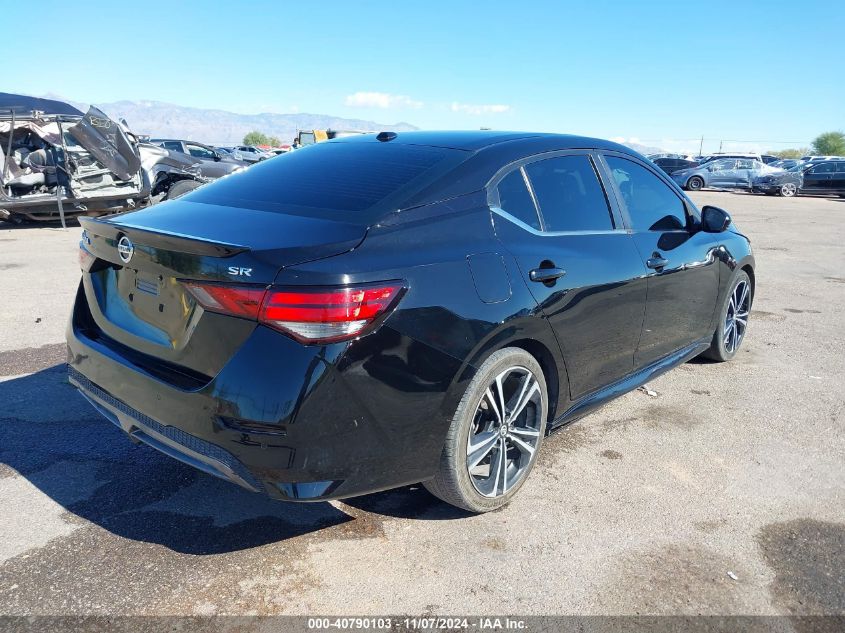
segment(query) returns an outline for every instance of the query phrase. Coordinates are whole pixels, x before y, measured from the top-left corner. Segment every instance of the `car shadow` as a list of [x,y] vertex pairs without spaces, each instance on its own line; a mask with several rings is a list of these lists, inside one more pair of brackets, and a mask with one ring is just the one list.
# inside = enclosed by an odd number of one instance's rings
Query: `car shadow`
[[[0,220],[0,231],[9,230],[21,230],[41,228],[48,229],[63,229],[59,218],[40,221],[34,221],[27,219],[19,219],[8,221]],[[80,228],[79,220],[74,217],[68,217],[66,220],[66,227],[69,229]]]
[[4,403],[0,418],[0,478],[20,475],[41,492],[70,513],[124,538],[159,544],[177,552],[206,555],[243,550],[327,530],[362,518],[361,512],[393,517],[440,520],[467,516],[431,496],[419,485],[357,498],[339,504],[325,503],[296,504],[274,500],[197,471],[144,445],[134,445],[124,433],[99,416],[68,382],[64,364],[0,382],[0,402]]

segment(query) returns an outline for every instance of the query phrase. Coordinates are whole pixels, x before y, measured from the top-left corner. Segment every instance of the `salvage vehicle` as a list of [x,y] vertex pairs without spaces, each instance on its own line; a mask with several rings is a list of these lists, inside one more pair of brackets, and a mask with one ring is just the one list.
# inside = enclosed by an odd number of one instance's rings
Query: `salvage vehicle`
[[732,360],[743,342],[754,295],[755,271],[749,240],[734,226],[728,212],[708,205],[699,210],[673,181],[635,151],[613,142],[566,135],[478,131],[470,132],[388,132],[332,140],[276,158],[210,184],[172,202],[113,218],[82,218],[80,261],[83,273],[67,334],[70,380],[99,412],[134,439],[206,472],[282,500],[309,501],[343,498],[419,482],[444,501],[473,512],[490,511],[507,503],[526,481],[546,435],[699,354],[717,361]]
[[236,159],[233,155],[220,151],[213,147],[198,142],[175,139],[161,139],[155,138],[148,141],[169,150],[191,156],[197,163],[201,175],[209,179],[213,179],[225,176],[248,166],[248,162]]
[[85,114],[67,103],[0,92],[0,220],[51,220],[79,214],[101,214],[144,207],[164,199],[173,198],[207,181],[199,172],[196,160],[137,140],[124,123],[115,123],[93,105]]
[[747,158],[723,158],[706,162],[698,166],[676,171],[670,175],[682,188],[695,191],[705,187],[726,188],[741,188],[750,189],[754,180],[761,175],[781,171],[766,165],[761,161]]
[[845,198],[845,160],[837,161],[827,160],[814,163],[801,163],[787,170],[759,176],[754,181],[752,185],[752,191],[773,195],[780,195],[786,197],[792,197],[799,194],[806,195],[815,195],[834,194]]

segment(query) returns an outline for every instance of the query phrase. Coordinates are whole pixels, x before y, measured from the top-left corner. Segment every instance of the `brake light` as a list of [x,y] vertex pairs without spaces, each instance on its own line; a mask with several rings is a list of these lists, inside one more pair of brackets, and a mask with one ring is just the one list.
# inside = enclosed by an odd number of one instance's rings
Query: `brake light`
[[185,282],[186,287],[203,308],[210,311],[256,320],[259,314],[261,303],[266,291],[264,287],[246,286],[232,286],[216,284],[202,284]]
[[84,272],[88,272],[97,258],[89,251],[85,247],[81,241],[79,244],[78,258],[80,269]]
[[186,282],[186,287],[201,305],[207,310],[256,320],[280,331],[305,344],[337,342],[351,339],[364,333],[394,307],[404,289],[401,282],[347,287],[318,287],[258,288],[254,286],[235,286]]

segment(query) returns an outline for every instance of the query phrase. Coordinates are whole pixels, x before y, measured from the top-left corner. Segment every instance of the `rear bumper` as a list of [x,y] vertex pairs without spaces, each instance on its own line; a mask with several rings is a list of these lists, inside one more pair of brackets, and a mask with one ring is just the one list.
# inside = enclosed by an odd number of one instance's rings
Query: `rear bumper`
[[752,191],[757,192],[761,192],[765,193],[770,192],[775,192],[780,190],[781,184],[773,183],[754,183],[752,186]]
[[136,441],[144,443],[182,462],[215,476],[228,480],[253,492],[263,491],[264,487],[234,456],[215,444],[200,439],[172,426],[165,426],[148,416],[118,400],[89,380],[82,374],[71,367],[69,371],[69,380],[94,407],[101,414]]
[[[67,332],[70,380],[103,416],[137,440],[199,469],[242,486],[280,499],[310,501],[350,497],[426,480],[434,474],[457,397],[469,376],[459,381],[460,362],[385,327],[355,343],[308,348],[266,327],[258,326],[218,373],[205,385],[174,385],[144,366],[80,324],[80,313],[88,309],[81,293]],[[410,349],[411,361],[401,356]]]

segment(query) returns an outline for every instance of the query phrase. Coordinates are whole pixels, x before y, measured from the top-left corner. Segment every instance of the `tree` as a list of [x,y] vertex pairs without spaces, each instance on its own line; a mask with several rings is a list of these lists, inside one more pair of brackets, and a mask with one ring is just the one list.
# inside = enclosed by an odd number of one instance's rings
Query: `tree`
[[795,159],[800,158],[810,153],[810,148],[799,148],[797,149],[788,149],[776,151],[770,151],[769,153],[780,158],[785,159]]
[[812,146],[815,153],[819,155],[845,155],[845,134],[841,131],[832,131],[821,134],[813,141]]
[[243,140],[243,144],[249,146],[268,145],[269,143],[269,138],[264,133],[257,131],[251,131],[245,135]]
[[272,136],[268,138],[268,145],[272,146],[273,147],[278,147],[282,145],[282,142],[278,137]]

